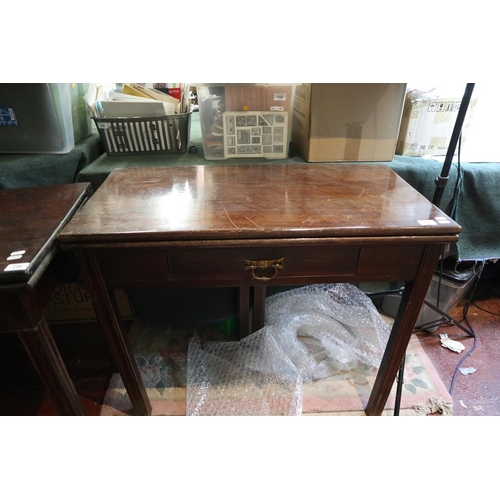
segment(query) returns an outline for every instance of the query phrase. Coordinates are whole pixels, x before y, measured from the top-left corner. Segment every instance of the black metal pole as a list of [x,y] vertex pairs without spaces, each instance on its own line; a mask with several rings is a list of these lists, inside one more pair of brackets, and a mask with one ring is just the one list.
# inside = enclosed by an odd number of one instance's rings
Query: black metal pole
[[449,178],[449,173],[457,145],[462,129],[466,113],[468,109],[475,83],[468,83],[465,90],[452,134],[441,173],[435,180],[436,188],[432,202],[434,205],[439,206],[446,185]]
[[397,381],[397,386],[395,400],[394,416],[399,416],[400,412],[401,400],[403,386],[404,380],[404,374],[405,362],[406,354],[405,354],[402,361],[398,372]]

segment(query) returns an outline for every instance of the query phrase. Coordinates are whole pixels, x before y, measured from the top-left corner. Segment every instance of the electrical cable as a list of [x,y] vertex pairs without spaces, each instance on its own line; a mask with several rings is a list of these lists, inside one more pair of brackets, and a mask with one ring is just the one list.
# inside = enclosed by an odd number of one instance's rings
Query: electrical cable
[[465,92],[461,102],[454,128],[451,136],[441,173],[435,180],[436,188],[432,201],[435,206],[439,207],[442,195],[447,182],[449,178],[449,172],[457,144],[462,130],[462,126],[468,109],[470,100],[475,84],[469,82],[466,86]]
[[[453,191],[453,194],[445,210],[446,213],[452,218],[454,218],[456,213],[458,196],[461,178],[462,177],[460,160],[462,143],[462,133],[461,130],[458,137],[457,160],[457,177]],[[418,325],[416,325],[414,331],[423,331],[445,325],[452,325],[452,322],[443,317],[438,320]],[[443,265],[443,256],[441,256],[439,264],[440,266],[440,270],[437,288],[436,308],[440,307],[441,290],[442,280],[444,272]]]
[[[479,275],[476,277],[476,281],[468,303],[464,306],[462,319],[456,323],[466,322],[469,335],[473,337],[474,340],[472,348],[461,358],[454,372],[450,386],[449,394],[452,394],[458,373],[461,366],[465,359],[470,356],[477,346],[477,336],[470,323],[467,316],[474,292],[479,281],[482,270],[481,268]],[[462,178],[461,159],[462,135],[461,130],[458,139],[457,164],[457,177],[452,197],[446,210],[450,217],[454,218],[456,214],[458,197],[461,178]],[[453,321],[443,319],[423,325],[419,325],[419,329],[427,329],[431,326],[453,325]],[[441,281],[443,273],[443,259],[440,260],[440,275],[438,283],[437,302],[436,306],[439,308],[440,293]]]
[[470,323],[468,319],[468,311],[473,301],[473,297],[481,276],[484,266],[483,264],[476,278],[475,284],[468,301],[464,306],[463,311],[463,317],[459,322],[465,321],[470,332],[470,336],[474,338],[473,345],[469,351],[462,357],[458,363],[452,378],[449,391],[449,394],[452,395],[458,373],[461,366],[465,359],[470,356],[477,346],[477,335]]
[[483,308],[478,305],[475,301],[472,301],[471,305],[482,311],[493,315],[500,316],[500,314]]
[[[419,331],[423,331],[428,330],[432,328],[436,328],[440,326],[453,324],[452,322],[442,316],[440,317],[442,318],[425,323],[416,325],[413,332]],[[441,288],[444,271],[443,259],[443,255],[441,255],[439,263],[439,274],[437,286],[437,292],[436,303],[435,307],[439,308],[440,306]]]
[[[462,177],[460,160],[462,141],[462,131],[460,128],[457,141],[458,145],[457,156],[457,177],[451,198],[447,206],[444,211],[452,218],[454,218],[456,210],[460,183]],[[437,300],[436,306],[439,308],[443,270],[443,256],[440,257],[440,274],[437,289]],[[430,327],[438,326],[451,323],[447,320],[441,319],[430,324],[420,325],[416,327],[416,331],[424,330]],[[452,164],[451,159],[450,160],[450,164]]]
[[[462,133],[462,126],[472,93],[475,84],[468,83],[463,97],[446,156],[441,173],[435,180],[436,188],[432,202],[435,206],[439,206],[444,189],[449,178],[449,171],[457,144],[458,142],[458,153],[457,178],[454,190],[453,195],[445,211],[451,218],[455,218],[462,175],[460,162],[460,158]],[[464,306],[463,313],[463,318],[458,322],[436,307],[436,312],[442,313],[442,317],[447,319],[452,325],[457,325],[469,335],[474,338],[473,346],[462,358],[459,362],[453,376],[450,388],[450,395],[452,394],[457,374],[462,363],[475,349],[477,345],[477,336],[470,323],[467,316],[469,308],[484,265],[478,275],[468,303]],[[441,281],[443,272],[443,257],[442,255],[440,261],[441,267],[441,271],[438,284],[438,294],[437,303],[439,306]],[[436,306],[426,299],[425,303],[433,309]],[[464,320],[467,324],[468,328],[464,327],[461,323]],[[390,291],[385,295],[393,295],[396,291]],[[381,295],[383,294],[368,294],[372,296]]]
[[[465,322],[474,340],[471,348],[460,360],[453,375],[449,391],[450,395],[452,395],[458,373],[461,366],[465,359],[473,353],[477,346],[477,335],[469,321],[468,316],[468,312],[471,305],[473,305],[479,309],[492,314],[500,316],[499,314],[483,309],[476,304],[473,299],[476,288],[481,276],[484,266],[484,264],[477,276],[473,291],[472,291],[468,302],[464,305],[463,312],[463,318],[458,322],[460,323]],[[462,173],[460,159],[462,140],[462,136],[461,132],[458,141],[457,173],[457,178],[452,199],[451,199],[448,212],[453,219],[456,215],[457,203],[457,199]]]
[[453,219],[455,219],[458,203],[458,197],[460,190],[462,175],[461,160],[462,134],[461,132],[458,139],[457,158],[457,165],[456,163],[457,171],[457,177],[453,191],[452,196],[445,210],[446,213]]

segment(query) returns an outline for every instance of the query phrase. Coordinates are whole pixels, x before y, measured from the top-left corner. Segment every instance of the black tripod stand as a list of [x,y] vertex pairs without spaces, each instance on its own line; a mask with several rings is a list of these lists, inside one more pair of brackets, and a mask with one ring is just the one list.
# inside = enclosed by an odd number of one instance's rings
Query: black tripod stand
[[454,127],[441,173],[435,180],[436,188],[432,202],[435,205],[439,207],[444,190],[449,179],[449,172],[456,149],[462,130],[463,125],[474,87],[475,83],[468,83],[465,90]]
[[[446,155],[440,175],[435,179],[436,189],[432,201],[433,204],[439,207],[445,187],[449,179],[449,173],[453,159],[462,131],[463,125],[475,84],[468,82],[463,96]],[[401,400],[401,396],[404,380],[405,355],[404,356],[398,373],[394,413],[395,416],[399,415]],[[433,310],[453,324],[464,331],[471,336],[475,336],[471,331],[452,318],[425,298],[424,303]],[[392,295],[401,294],[400,290],[395,291],[375,293],[367,294],[371,297],[383,295]]]

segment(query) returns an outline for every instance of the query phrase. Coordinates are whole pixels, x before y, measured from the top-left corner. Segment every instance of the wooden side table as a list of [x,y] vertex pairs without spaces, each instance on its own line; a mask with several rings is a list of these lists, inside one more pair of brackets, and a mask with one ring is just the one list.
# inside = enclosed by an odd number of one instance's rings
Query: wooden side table
[[0,190],[0,332],[16,332],[53,401],[59,415],[84,415],[82,405],[43,315],[44,309],[55,287],[69,264],[69,255],[59,251],[57,236],[64,226],[91,195],[90,183],[71,184]]
[[365,412],[369,415],[380,415],[384,409],[444,245],[458,240],[459,226],[384,164],[261,164],[257,165],[218,165],[183,167],[115,169],[86,205],[58,236],[63,248],[77,252],[84,277],[96,309],[96,313],[107,339],[135,411],[141,415],[150,414],[151,408],[127,338],[121,331],[107,291],[114,287],[236,287],[239,291],[239,336],[248,335],[250,300],[253,296],[253,331],[263,327],[266,285],[299,285],[341,282],[405,281],[405,288],[398,313]]

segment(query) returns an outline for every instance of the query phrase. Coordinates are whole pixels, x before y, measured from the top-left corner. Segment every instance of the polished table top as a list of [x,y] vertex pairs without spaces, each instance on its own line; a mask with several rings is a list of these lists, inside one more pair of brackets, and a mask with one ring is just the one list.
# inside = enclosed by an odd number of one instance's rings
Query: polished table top
[[29,283],[31,287],[34,283],[30,281],[41,262],[55,246],[57,235],[79,207],[85,198],[89,196],[91,189],[89,183],[68,184],[26,188],[4,189],[0,190],[0,283]]
[[253,165],[220,165],[181,167],[150,167],[130,169],[115,169],[86,205],[76,214],[59,235],[61,241],[69,244],[195,240],[351,237],[378,237],[411,236],[428,237],[458,234],[462,228],[386,166],[377,164],[259,164]]

